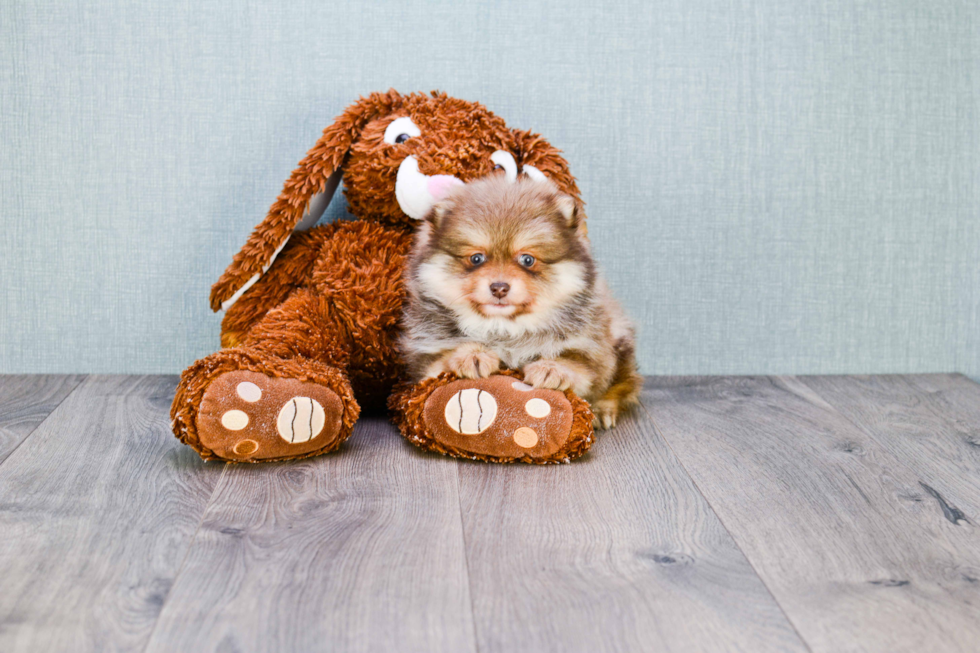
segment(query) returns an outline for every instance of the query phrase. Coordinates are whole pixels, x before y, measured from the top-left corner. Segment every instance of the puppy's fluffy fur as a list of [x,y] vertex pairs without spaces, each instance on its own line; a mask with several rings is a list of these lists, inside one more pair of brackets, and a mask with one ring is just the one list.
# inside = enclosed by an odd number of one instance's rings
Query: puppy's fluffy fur
[[449,371],[466,378],[487,377],[502,367],[522,370],[526,381],[536,387],[572,390],[591,404],[599,427],[612,427],[622,409],[636,402],[641,383],[635,361],[633,328],[597,273],[586,236],[585,216],[573,198],[558,191],[551,183],[522,177],[510,183],[500,174],[457,187],[431,211],[418,232],[409,261],[408,294],[400,347],[414,381]]

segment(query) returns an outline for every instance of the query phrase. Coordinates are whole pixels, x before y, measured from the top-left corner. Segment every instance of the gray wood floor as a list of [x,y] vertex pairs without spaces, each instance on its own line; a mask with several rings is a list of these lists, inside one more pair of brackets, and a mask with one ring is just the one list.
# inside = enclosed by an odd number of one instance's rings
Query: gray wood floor
[[980,632],[980,386],[959,375],[912,376],[648,378],[641,409],[614,430],[602,434],[589,456],[571,465],[547,467],[485,465],[424,454],[409,446],[382,418],[362,419],[352,439],[337,453],[306,461],[258,466],[205,464],[170,434],[168,411],[176,377],[0,376],[0,651],[695,651],[979,651]]

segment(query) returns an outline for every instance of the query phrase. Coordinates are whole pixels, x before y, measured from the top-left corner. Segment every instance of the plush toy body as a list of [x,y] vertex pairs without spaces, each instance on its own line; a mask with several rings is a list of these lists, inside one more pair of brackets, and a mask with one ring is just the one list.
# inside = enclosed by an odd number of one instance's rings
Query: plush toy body
[[[338,117],[287,180],[283,192],[211,292],[212,309],[226,308],[221,337],[223,349],[194,363],[182,376],[171,410],[175,435],[205,458],[252,462],[301,458],[334,450],[350,435],[361,405],[383,406],[401,372],[395,344],[404,295],[402,273],[414,225],[449,186],[491,174],[545,176],[576,199],[579,192],[560,153],[535,134],[508,129],[503,121],[479,105],[439,94],[403,96],[391,91],[362,98]],[[592,443],[591,415],[585,402],[569,393],[529,388],[512,374],[465,381],[445,375],[414,386],[401,386],[389,400],[396,423],[409,441],[435,452],[494,461],[559,462],[581,455]],[[357,219],[308,229],[321,215],[342,175],[351,212]]]

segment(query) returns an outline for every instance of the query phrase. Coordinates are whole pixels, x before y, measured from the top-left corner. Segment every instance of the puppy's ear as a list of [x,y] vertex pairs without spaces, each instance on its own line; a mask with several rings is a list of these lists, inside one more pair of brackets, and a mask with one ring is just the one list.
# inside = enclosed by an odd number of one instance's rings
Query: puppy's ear
[[455,206],[452,200],[444,198],[433,205],[424,218],[424,222],[430,225],[433,230],[438,230],[441,226],[446,216],[450,214]]
[[368,123],[401,107],[404,98],[392,89],[385,93],[374,93],[348,107],[323,134],[286,181],[281,193],[263,221],[256,226],[249,238],[220,279],[212,287],[210,301],[212,310],[226,309],[232,304],[267,271],[294,231],[312,227],[323,213],[341,180],[343,166],[350,148]]
[[573,213],[577,216],[576,229],[580,237],[587,238],[586,216],[583,209],[584,205],[580,197],[580,192],[575,179],[571,173],[567,162],[561,154],[561,150],[553,146],[538,134],[525,130],[512,130],[516,145],[518,164],[522,172],[533,178],[542,177],[556,185],[560,191],[573,199],[575,206]]
[[583,237],[587,235],[586,218],[583,208],[582,203],[578,200],[567,194],[560,192],[556,194],[555,203],[566,225],[570,228],[575,230],[578,235]]
[[559,192],[556,196],[555,203],[567,226],[571,227],[575,227],[577,222],[577,208],[575,200],[570,196]]

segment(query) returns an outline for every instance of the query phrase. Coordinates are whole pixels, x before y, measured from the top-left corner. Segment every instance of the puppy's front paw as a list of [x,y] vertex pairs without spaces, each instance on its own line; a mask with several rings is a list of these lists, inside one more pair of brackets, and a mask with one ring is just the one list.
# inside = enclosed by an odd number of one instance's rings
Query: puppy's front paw
[[523,371],[525,378],[525,382],[537,388],[555,389],[563,391],[569,389],[579,392],[585,380],[584,375],[577,369],[571,365],[558,360],[542,359],[524,366]]
[[603,400],[599,400],[592,408],[594,414],[593,427],[601,429],[610,429],[615,427],[619,412],[619,407],[617,401]]
[[486,378],[500,370],[500,359],[496,354],[477,345],[463,345],[451,353],[444,361],[444,369],[453,373],[462,378]]

